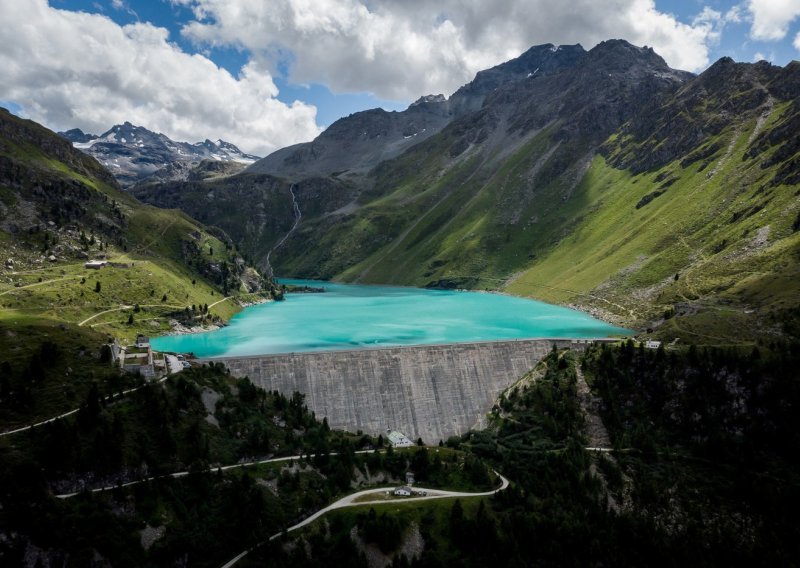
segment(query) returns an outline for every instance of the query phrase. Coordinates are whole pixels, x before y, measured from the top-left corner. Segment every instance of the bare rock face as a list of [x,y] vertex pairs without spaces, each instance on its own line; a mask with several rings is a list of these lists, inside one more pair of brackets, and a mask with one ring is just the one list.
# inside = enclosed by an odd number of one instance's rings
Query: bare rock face
[[434,97],[431,101],[421,100],[402,112],[390,112],[380,109],[374,109],[353,114],[335,122],[312,142],[298,144],[277,151],[249,167],[247,172],[264,173],[291,178],[296,181],[307,177],[364,173],[379,163],[398,155],[408,148],[437,133],[453,119],[446,102]]
[[[603,148],[614,167],[630,169],[636,173],[657,169],[682,156],[689,155],[682,163],[683,167],[704,159],[719,149],[714,146],[697,151],[709,138],[719,134],[733,123],[753,118],[771,109],[775,100],[786,98],[787,92],[796,87],[800,72],[800,66],[790,64],[785,69],[762,61],[754,64],[734,62],[730,57],[724,57],[688,83],[665,104],[642,108],[623,128],[617,142]],[[796,129],[800,121],[784,125],[784,130],[778,128],[758,137],[747,153],[748,158],[754,158],[775,145],[785,145],[787,152],[773,157],[776,163],[795,153],[798,147]]]
[[248,172],[287,177],[294,181],[315,176],[363,174],[380,163],[396,156],[436,134],[457,118],[481,108],[488,94],[499,87],[553,74],[576,64],[586,53],[580,45],[559,47],[548,44],[532,48],[518,58],[478,73],[473,81],[461,88],[448,99],[443,94],[422,96],[403,112],[388,112],[381,109],[374,109],[352,114],[335,122],[312,142],[298,144],[277,151],[249,167]]

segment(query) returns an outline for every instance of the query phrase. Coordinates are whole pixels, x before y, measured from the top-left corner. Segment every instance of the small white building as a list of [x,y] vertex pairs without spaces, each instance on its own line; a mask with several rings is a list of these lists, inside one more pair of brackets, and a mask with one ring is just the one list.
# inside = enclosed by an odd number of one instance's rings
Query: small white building
[[648,339],[645,343],[645,347],[649,349],[658,349],[661,345],[661,341],[649,340]]
[[90,260],[84,264],[85,268],[89,269],[93,269],[97,270],[101,269],[107,265],[106,261],[96,260]]
[[410,487],[404,486],[403,486],[396,488],[394,491],[394,495],[397,496],[410,496],[412,495],[412,491]]
[[387,437],[389,441],[393,447],[410,447],[414,445],[412,441],[402,433],[398,431],[392,430],[387,430]]

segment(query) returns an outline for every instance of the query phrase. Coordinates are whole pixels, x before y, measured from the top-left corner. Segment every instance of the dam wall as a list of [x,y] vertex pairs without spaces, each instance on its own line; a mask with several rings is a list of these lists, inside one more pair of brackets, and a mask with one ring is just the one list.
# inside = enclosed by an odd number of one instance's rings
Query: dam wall
[[536,339],[459,344],[403,347],[346,351],[311,352],[264,356],[212,359],[226,365],[235,377],[249,377],[254,384],[289,395],[295,391],[305,394],[306,403],[319,419],[326,417],[331,428],[376,435],[390,429],[399,430],[415,441],[419,436],[426,444],[434,444],[453,435],[463,434],[471,428],[484,428],[486,415],[491,409],[499,394],[535,366],[553,347],[583,349],[590,340]]

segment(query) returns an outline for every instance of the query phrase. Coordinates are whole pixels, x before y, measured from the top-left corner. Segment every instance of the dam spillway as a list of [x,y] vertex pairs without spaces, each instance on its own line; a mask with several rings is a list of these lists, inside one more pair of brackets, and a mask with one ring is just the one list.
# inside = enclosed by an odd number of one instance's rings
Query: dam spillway
[[326,417],[331,428],[376,435],[395,428],[413,439],[421,437],[428,445],[485,425],[486,417],[500,393],[533,368],[553,347],[583,349],[590,340],[533,339],[340,351],[307,352],[286,354],[212,359],[226,365],[234,377],[248,377],[255,384],[269,391],[278,391],[287,395],[297,391],[305,395],[306,403],[319,419]]

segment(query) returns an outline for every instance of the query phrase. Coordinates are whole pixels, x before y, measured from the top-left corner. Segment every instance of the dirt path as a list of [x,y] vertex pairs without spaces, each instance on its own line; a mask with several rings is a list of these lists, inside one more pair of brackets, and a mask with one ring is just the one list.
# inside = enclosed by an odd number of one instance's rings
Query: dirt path
[[133,308],[133,306],[129,305],[123,305],[123,306],[102,311],[97,313],[82,321],[77,324],[79,327],[98,317],[107,313],[115,312]]
[[[91,489],[89,493],[96,493],[114,489],[120,487],[127,487],[159,479],[172,478],[178,478],[186,476],[191,472],[187,471],[182,471],[170,474],[166,474],[159,476],[154,476],[132,481],[119,485],[107,486]],[[258,465],[286,461],[299,460],[304,457],[299,455],[290,456],[275,458],[243,463],[239,463],[225,466],[209,468],[207,471],[214,472],[218,470],[225,471],[236,468],[252,467]],[[55,497],[62,499],[70,498],[79,494],[79,492],[55,495]],[[361,451],[355,453],[365,453],[373,450]],[[336,455],[333,451],[330,455]],[[313,453],[312,455],[306,457],[314,457]]]
[[224,298],[213,303],[209,305],[208,306],[208,310],[209,310],[213,307],[227,300],[233,298],[230,296],[228,296]]
[[[88,322],[104,314],[135,308],[131,305],[123,305],[123,306],[102,311],[95,314],[77,324],[78,326],[82,326]],[[150,308],[159,307],[175,309],[184,309],[186,306],[166,304],[141,304],[140,307],[145,308]],[[216,302],[213,306],[220,302]]]
[[[0,437],[11,435],[17,433],[34,428],[62,419],[78,412],[81,408],[76,408],[48,419],[12,430],[3,432],[0,432]],[[106,401],[110,400],[117,396],[131,393],[149,385],[147,384],[121,391],[118,395],[117,393],[107,396],[102,399]],[[163,382],[169,377],[169,375],[159,380],[156,384]]]
[[33,287],[46,285],[55,282],[80,279],[83,276],[68,276],[70,277],[65,277],[39,282],[17,287],[12,287],[11,289],[0,292],[0,296],[2,296],[18,290],[22,290]]

